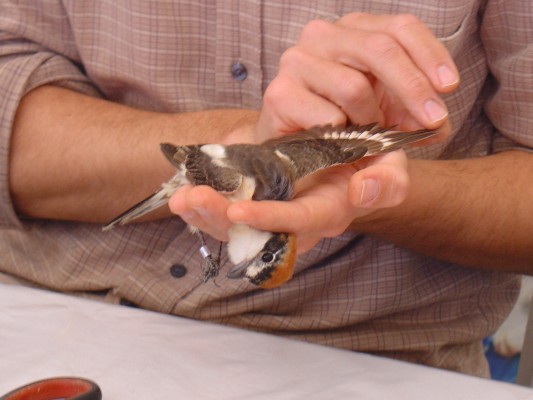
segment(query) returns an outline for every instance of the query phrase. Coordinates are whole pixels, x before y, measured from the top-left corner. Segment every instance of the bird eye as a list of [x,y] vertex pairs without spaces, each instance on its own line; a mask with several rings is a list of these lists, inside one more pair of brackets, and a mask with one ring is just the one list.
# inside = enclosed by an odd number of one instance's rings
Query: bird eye
[[262,255],[261,260],[265,263],[269,263],[274,259],[274,255],[272,253],[268,252],[267,252]]

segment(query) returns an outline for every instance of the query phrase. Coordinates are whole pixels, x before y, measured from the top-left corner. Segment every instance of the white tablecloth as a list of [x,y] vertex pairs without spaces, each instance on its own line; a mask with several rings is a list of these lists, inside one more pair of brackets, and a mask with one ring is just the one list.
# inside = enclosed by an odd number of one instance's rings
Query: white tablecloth
[[78,376],[93,380],[101,387],[104,400],[200,399],[394,399],[418,400],[461,399],[503,400],[512,399],[533,399],[533,389],[470,377],[459,374],[311,344],[120,306],[111,305],[60,294],[17,286],[0,285],[0,395],[29,382],[53,376]]

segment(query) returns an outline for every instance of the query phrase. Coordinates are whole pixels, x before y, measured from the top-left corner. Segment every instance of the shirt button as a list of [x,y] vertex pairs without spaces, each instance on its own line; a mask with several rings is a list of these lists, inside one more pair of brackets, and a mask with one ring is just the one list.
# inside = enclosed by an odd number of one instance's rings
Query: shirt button
[[248,73],[247,69],[245,65],[239,62],[235,62],[231,67],[231,73],[234,79],[238,81],[242,81],[246,79],[248,74]]
[[186,275],[187,271],[187,269],[184,265],[180,264],[175,264],[170,267],[170,275],[176,278],[180,278]]

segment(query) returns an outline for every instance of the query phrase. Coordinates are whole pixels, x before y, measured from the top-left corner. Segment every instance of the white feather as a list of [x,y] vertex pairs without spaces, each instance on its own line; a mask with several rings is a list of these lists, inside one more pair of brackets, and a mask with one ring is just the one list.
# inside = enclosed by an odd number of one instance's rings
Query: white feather
[[254,278],[262,272],[263,268],[261,265],[255,263],[253,264],[248,266],[246,270],[246,276],[252,279]]
[[270,232],[260,231],[243,224],[235,224],[229,231],[228,253],[230,260],[233,264],[237,264],[255,257],[261,250],[272,235]]
[[275,153],[278,158],[285,161],[289,163],[293,163],[293,162],[290,157],[285,154],[279,150],[277,148],[274,153]]
[[208,144],[201,146],[200,150],[204,153],[208,155],[210,157],[214,159],[222,159],[226,157],[226,151],[224,146],[219,144]]
[[211,157],[212,163],[218,166],[223,167],[227,167],[226,158],[226,151],[224,146],[219,144],[207,144],[202,146],[201,146],[200,150],[204,153]]
[[241,200],[248,200],[252,198],[255,191],[256,183],[255,178],[247,176],[243,176],[242,182],[237,191],[229,196],[227,197],[231,202],[235,202]]

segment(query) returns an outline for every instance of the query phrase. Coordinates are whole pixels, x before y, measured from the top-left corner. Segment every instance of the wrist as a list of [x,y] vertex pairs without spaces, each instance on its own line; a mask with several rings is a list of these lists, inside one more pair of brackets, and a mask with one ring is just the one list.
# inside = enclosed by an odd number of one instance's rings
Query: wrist
[[222,138],[223,144],[248,143],[255,143],[257,140],[256,129],[259,116],[259,112],[256,110],[239,110],[240,116],[237,117],[233,125],[229,127],[227,133]]

